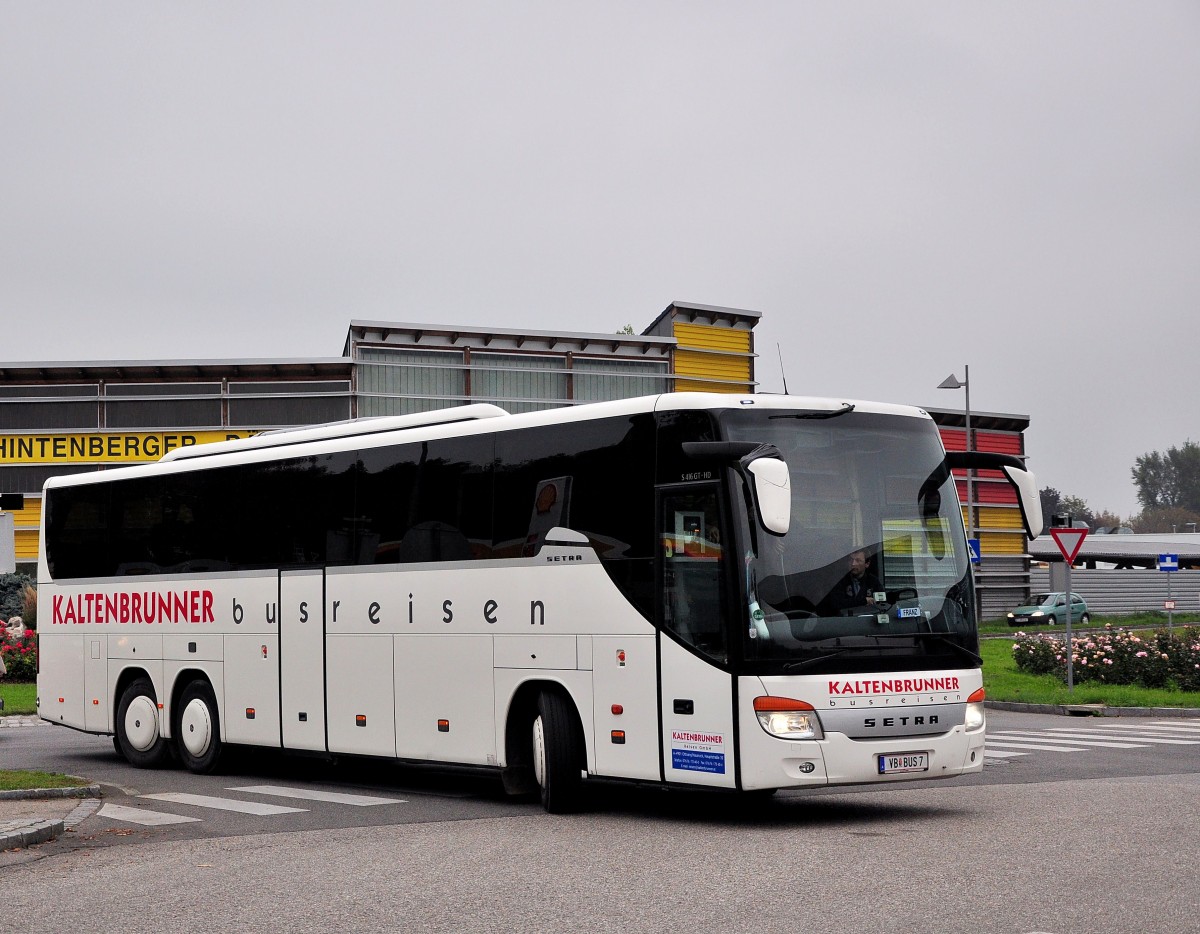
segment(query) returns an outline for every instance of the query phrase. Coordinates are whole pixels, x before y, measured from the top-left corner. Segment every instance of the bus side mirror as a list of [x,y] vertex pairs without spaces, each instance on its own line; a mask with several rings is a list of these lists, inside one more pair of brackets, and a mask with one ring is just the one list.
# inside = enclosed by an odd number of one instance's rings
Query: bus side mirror
[[1034,475],[1028,471],[1020,460],[1009,455],[973,451],[969,452],[947,452],[946,463],[950,469],[987,469],[1000,471],[1017,492],[1019,506],[1027,533],[1030,538],[1035,538],[1043,531],[1043,519],[1040,499]]
[[774,445],[754,442],[704,441],[700,442],[684,442],[681,446],[683,454],[690,458],[718,460],[732,463],[749,490],[760,524],[770,533],[781,536],[786,534],[790,528],[791,494],[789,469],[780,452]]
[[751,461],[746,467],[753,480],[752,484],[755,504],[761,524],[770,532],[777,535],[785,535],[790,527],[791,498],[790,473],[787,464],[782,460],[769,456],[763,456]]

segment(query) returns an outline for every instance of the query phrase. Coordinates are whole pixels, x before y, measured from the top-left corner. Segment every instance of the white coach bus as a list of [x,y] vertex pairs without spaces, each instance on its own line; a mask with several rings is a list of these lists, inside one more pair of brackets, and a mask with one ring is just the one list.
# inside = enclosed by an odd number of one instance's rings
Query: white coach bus
[[50,479],[46,484],[39,568],[39,714],[50,722],[113,738],[126,760],[150,768],[176,757],[193,772],[212,771],[226,745],[260,746],[334,756],[369,756],[495,769],[513,793],[539,793],[551,812],[572,809],[590,780],[620,780],[749,791],[955,776],[982,770],[985,721],[972,577],[952,470],[970,467],[1002,471],[1018,489],[1030,536],[1041,530],[1034,479],[1014,457],[946,454],[932,419],[917,408],[781,396],[681,393],[515,415],[488,404],[317,427],[174,451],[155,464]]

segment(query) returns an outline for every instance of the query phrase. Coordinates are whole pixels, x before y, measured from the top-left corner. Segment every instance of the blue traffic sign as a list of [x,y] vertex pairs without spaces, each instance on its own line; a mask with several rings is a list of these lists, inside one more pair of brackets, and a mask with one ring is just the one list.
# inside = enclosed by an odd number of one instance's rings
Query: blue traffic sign
[[967,540],[969,550],[971,563],[976,564],[980,563],[981,559],[980,543],[980,539],[976,538],[971,538]]
[[1178,554],[1160,554],[1158,557],[1158,562],[1157,566],[1160,571],[1168,572],[1179,571]]

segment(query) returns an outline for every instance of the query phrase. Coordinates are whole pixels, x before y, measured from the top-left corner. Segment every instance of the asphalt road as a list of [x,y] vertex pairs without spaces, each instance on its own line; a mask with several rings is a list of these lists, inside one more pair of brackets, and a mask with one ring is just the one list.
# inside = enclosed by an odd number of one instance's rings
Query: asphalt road
[[[271,931],[773,931],[995,932],[999,933],[1200,932],[1195,837],[1200,818],[1200,726],[992,712],[988,716],[996,753],[977,779],[789,794],[754,804],[723,796],[618,788],[600,790],[585,814],[552,818],[533,805],[504,799],[495,781],[379,766],[256,756],[238,760],[221,776],[130,769],[114,755],[110,741],[45,727],[4,734],[4,766],[63,769],[101,781],[108,804],[192,817],[188,822],[154,827],[94,815],[65,837],[0,863],[5,892],[0,931],[190,931],[214,928]],[[150,794],[196,794],[296,808],[283,814],[252,815],[145,797]],[[359,805],[231,789],[308,788],[390,802]]]

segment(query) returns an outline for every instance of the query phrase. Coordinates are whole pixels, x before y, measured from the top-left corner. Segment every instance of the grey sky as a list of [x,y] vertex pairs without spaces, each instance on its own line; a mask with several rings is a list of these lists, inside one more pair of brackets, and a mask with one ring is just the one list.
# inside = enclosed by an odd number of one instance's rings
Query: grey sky
[[1138,509],[1129,471],[1137,455],[1200,438],[1194,396],[1200,280],[1200,6],[1194,2],[1103,3],[509,2],[404,3],[0,3],[0,360],[337,356],[351,318],[593,331],[646,326],[672,299],[761,310],[756,336],[762,388],[780,390],[778,342],[792,392],[959,408],[963,394],[933,388],[970,364],[973,409],[1030,414],[1029,463],[1045,484],[1126,516]]

